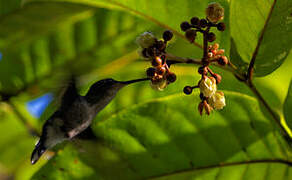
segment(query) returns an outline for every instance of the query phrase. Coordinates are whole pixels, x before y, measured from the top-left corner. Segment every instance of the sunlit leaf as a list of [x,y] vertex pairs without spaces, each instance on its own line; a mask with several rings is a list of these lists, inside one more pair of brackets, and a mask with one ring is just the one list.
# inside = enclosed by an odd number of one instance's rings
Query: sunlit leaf
[[292,81],[290,81],[290,85],[289,88],[285,102],[284,107],[284,113],[287,124],[291,130],[292,128],[292,111],[291,113],[292,105]]
[[[80,171],[79,177],[86,177],[108,179],[140,179],[165,175],[195,168],[213,167],[215,169],[223,164],[234,163],[245,163],[256,160],[263,160],[272,161],[276,159],[282,161],[283,167],[279,165],[280,171],[285,170],[290,157],[286,143],[276,130],[274,124],[263,115],[255,99],[238,93],[226,92],[227,105],[222,111],[213,113],[209,116],[200,117],[197,111],[198,97],[178,95],[155,100],[134,106],[114,115],[105,121],[99,122],[93,125],[94,131],[98,137],[98,141],[76,141],[77,147],[68,146],[45,165],[33,178],[37,179],[44,175],[50,178],[56,177],[68,179],[82,179],[75,176],[74,169],[83,168],[85,163],[87,171]],[[233,165],[230,174],[236,174],[243,166]],[[264,163],[259,166],[267,167],[275,164]],[[253,178],[252,171],[246,174],[247,178]],[[239,180],[241,176],[229,176]],[[64,167],[65,171],[59,170]]]
[[[249,63],[254,55],[255,57],[255,72],[256,76],[264,76],[271,73],[281,65],[288,55],[292,46],[290,42],[292,41],[292,18],[291,13],[292,1],[288,0],[282,0],[278,1],[274,0],[265,0],[243,1],[232,0],[230,9],[230,25],[231,35],[234,40],[237,49],[243,61]],[[233,59],[233,61],[240,63],[240,59]],[[255,53],[258,46],[257,55]]]

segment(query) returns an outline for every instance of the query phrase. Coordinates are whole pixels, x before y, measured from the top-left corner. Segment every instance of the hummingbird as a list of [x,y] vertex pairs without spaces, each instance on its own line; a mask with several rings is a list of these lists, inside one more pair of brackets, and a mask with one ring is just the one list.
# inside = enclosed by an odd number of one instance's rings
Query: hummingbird
[[127,85],[137,82],[149,80],[149,78],[138,79],[127,81],[117,81],[111,78],[105,79],[98,81],[91,86],[85,96],[80,96],[76,87],[76,82],[75,78],[72,78],[63,95],[61,99],[61,104],[59,108],[53,114],[44,124],[42,129],[42,133],[39,140],[35,146],[31,156],[31,164],[35,164],[45,151],[66,140],[69,140],[73,138],[83,132],[89,128],[93,120],[98,113],[107,106],[116,95],[119,90]]

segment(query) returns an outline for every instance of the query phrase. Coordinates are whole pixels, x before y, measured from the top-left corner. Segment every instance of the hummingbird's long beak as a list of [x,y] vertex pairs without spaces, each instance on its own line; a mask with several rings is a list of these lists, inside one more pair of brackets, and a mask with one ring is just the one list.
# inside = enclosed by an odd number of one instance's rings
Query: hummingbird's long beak
[[140,78],[142,79],[138,79],[126,81],[121,81],[119,82],[126,85],[138,82],[150,80],[150,78]]

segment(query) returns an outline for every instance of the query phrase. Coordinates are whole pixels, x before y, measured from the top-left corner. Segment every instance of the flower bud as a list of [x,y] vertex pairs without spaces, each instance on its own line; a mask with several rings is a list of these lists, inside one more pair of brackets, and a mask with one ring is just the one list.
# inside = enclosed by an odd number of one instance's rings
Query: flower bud
[[151,66],[157,67],[162,65],[162,59],[161,58],[157,56],[158,57],[156,57],[153,59],[151,64],[153,65]]
[[208,52],[207,56],[208,58],[212,58],[213,57],[213,53],[212,52]]
[[224,8],[218,3],[210,3],[206,9],[206,15],[207,19],[213,23],[217,23],[219,21],[223,19],[224,15]]
[[205,111],[207,115],[210,115],[211,110],[212,112],[212,107],[208,104],[206,100],[204,100],[203,103]]
[[224,93],[220,91],[216,92],[213,96],[208,99],[208,103],[215,109],[217,110],[222,109],[224,109],[222,108],[226,105],[225,100]]
[[214,73],[213,76],[216,80],[216,83],[219,84],[221,82],[222,78],[219,74]]
[[199,85],[200,90],[202,94],[206,97],[210,97],[214,95],[217,89],[216,81],[215,78],[211,77],[207,77],[205,78],[200,80]]
[[220,49],[219,51],[218,49],[216,55],[220,55],[224,54],[225,50],[224,49]]
[[218,43],[214,43],[212,47],[213,49],[217,50],[219,48],[219,44]]
[[199,102],[198,109],[198,110],[201,116],[202,116],[203,112],[204,105],[202,101],[200,104]]
[[136,41],[138,45],[142,47],[143,48],[147,48],[151,46],[155,43],[156,39],[154,35],[150,32],[144,32],[144,33],[137,37]]

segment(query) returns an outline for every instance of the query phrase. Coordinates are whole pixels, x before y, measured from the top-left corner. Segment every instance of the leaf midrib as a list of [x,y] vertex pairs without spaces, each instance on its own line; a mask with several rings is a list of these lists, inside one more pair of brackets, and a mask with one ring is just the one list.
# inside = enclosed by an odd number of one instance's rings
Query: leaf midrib
[[256,47],[252,55],[252,57],[250,61],[249,70],[248,70],[249,72],[253,69],[257,55],[260,48],[262,42],[264,38],[264,35],[266,31],[268,24],[271,18],[272,13],[276,4],[277,0],[274,0],[272,5],[271,6],[271,7],[266,20],[265,21],[264,26],[261,32],[259,39],[258,39]]
[[170,176],[179,174],[184,173],[193,172],[191,171],[207,170],[215,168],[227,167],[234,166],[242,165],[259,164],[283,164],[289,166],[287,167],[292,167],[292,161],[281,159],[259,159],[261,160],[256,160],[244,161],[227,163],[223,163],[212,165],[195,168],[191,168],[179,170],[172,172],[159,175],[150,177],[147,178],[149,179],[153,179]]

